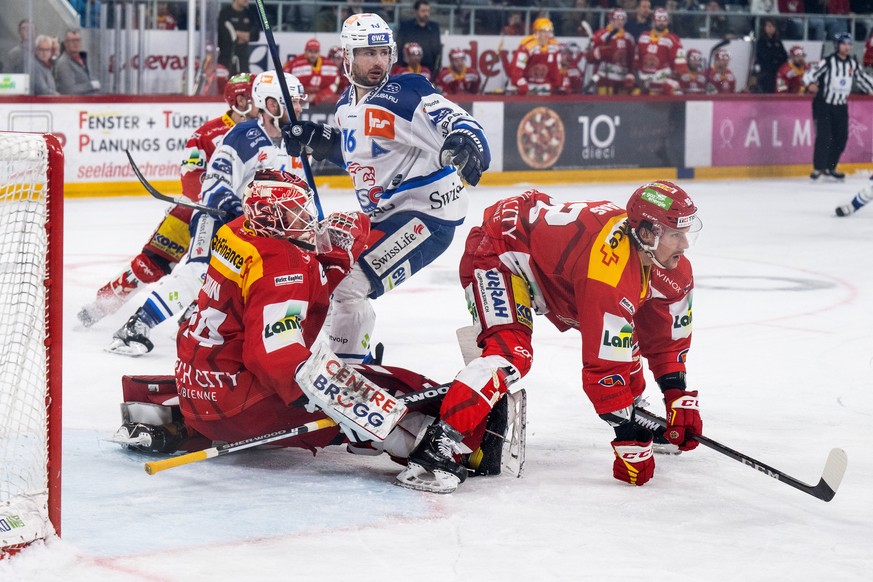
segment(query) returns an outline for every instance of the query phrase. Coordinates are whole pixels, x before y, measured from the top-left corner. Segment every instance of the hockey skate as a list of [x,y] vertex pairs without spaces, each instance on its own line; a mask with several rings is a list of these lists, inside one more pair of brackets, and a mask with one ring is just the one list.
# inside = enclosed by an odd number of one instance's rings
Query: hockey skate
[[398,475],[395,484],[405,488],[443,494],[451,493],[467,478],[467,469],[456,460],[456,456],[464,452],[461,444],[462,436],[457,430],[439,420],[426,428],[423,438],[409,456],[407,468]]
[[127,422],[122,425],[109,441],[119,444],[124,448],[139,452],[163,454],[173,453],[178,450],[180,445],[187,439],[187,431],[183,422],[176,422],[159,425],[153,425],[142,423]]
[[835,212],[836,216],[841,217],[849,216],[853,213],[854,207],[850,204],[846,204],[848,205],[844,205],[836,207]]
[[110,353],[135,357],[140,356],[152,351],[154,349],[154,345],[149,338],[150,328],[143,319],[141,308],[113,335],[112,343],[104,350]]
[[470,454],[465,464],[472,472],[471,476],[480,476],[499,475],[501,471],[501,462],[504,444],[509,423],[508,416],[508,404],[511,397],[504,395],[494,406],[488,416],[486,422],[485,433],[478,449]]

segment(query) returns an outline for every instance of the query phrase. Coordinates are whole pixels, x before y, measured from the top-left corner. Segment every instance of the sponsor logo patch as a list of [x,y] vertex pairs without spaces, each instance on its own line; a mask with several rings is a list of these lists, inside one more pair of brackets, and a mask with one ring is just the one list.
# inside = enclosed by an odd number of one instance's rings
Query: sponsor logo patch
[[603,360],[622,362],[631,362],[633,346],[633,326],[623,317],[605,312],[603,322],[599,352],[599,358]]
[[274,285],[279,286],[296,284],[303,283],[304,279],[304,274],[290,274],[286,275],[278,276],[274,277]]
[[364,132],[366,136],[387,138],[385,139],[395,140],[395,129],[394,125],[395,117],[392,113],[380,109],[368,108],[365,112],[365,125]]
[[618,374],[614,374],[601,378],[597,383],[605,387],[622,386],[628,385],[622,375]]
[[304,344],[302,333],[302,323],[305,319],[308,303],[303,301],[290,300],[279,303],[265,305],[263,311],[263,331],[262,338],[266,352],[269,353],[295,343]]

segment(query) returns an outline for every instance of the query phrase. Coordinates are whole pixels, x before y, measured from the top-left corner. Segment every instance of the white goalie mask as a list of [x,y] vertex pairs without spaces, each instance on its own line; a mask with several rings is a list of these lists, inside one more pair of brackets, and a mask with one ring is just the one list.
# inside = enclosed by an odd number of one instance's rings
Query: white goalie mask
[[[275,71],[265,71],[255,77],[252,88],[252,100],[255,107],[266,112],[276,120],[282,119],[287,107],[283,96],[279,79]],[[301,83],[297,77],[288,73],[283,73],[291,100],[300,102],[306,108],[307,95]],[[280,107],[278,116],[271,114],[267,108],[266,102],[269,97],[275,98]]]
[[388,67],[388,73],[397,61],[397,48],[392,31],[388,24],[378,15],[369,13],[363,13],[350,16],[343,24],[341,34],[341,46],[343,53],[343,71],[346,77],[354,84],[360,86],[352,79],[351,70],[355,49],[373,47],[390,47],[391,55]]

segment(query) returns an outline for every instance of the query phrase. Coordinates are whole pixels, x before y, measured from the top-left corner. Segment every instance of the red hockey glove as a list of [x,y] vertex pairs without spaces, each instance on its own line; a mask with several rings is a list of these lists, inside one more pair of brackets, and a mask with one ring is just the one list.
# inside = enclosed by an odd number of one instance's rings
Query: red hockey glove
[[698,391],[689,391],[676,388],[671,388],[663,391],[666,409],[666,419],[668,424],[664,434],[669,442],[678,446],[680,450],[687,451],[696,448],[699,443],[690,436],[696,434],[702,434],[702,420],[699,412]]
[[639,426],[634,436],[636,440],[625,441],[615,440],[611,442],[616,457],[613,467],[613,474],[615,478],[633,485],[642,486],[652,478],[655,466],[652,444],[652,433]]
[[357,258],[367,247],[367,242],[370,231],[370,220],[366,214],[359,212],[340,212],[331,214],[320,223],[316,251],[321,262],[342,268],[346,272],[350,270]]

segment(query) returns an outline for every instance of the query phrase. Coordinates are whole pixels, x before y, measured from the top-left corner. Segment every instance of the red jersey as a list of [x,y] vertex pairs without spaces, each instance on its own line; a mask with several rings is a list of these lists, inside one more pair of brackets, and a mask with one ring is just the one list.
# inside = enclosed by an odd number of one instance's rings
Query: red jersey
[[804,73],[810,68],[809,65],[802,67],[796,66],[790,60],[783,64],[777,72],[776,83],[776,93],[789,93],[800,94],[806,92],[806,87],[803,82]]
[[193,201],[199,201],[203,176],[209,161],[224,136],[235,124],[228,111],[220,117],[209,120],[199,128],[191,135],[186,143],[186,154],[181,165],[182,194]]
[[709,84],[714,88],[716,94],[730,94],[736,92],[736,78],[730,69],[726,69],[723,71],[719,71],[714,68],[710,72]]
[[633,37],[622,30],[616,31],[612,25],[607,26],[595,32],[591,40],[590,51],[590,61],[595,67],[596,72],[603,78],[612,81],[624,82],[627,74],[632,73],[635,57],[635,43]]
[[283,65],[283,70],[297,77],[303,86],[311,103],[315,104],[337,94],[341,73],[339,69],[334,63],[319,56],[314,65],[310,63],[305,54],[296,57]]
[[399,75],[408,73],[419,74],[430,80],[432,77],[432,72],[428,67],[421,65],[411,66],[413,65],[402,65],[397,62],[392,69],[390,75]]
[[702,94],[706,92],[706,76],[702,73],[689,71],[688,71],[679,77],[679,83],[682,93],[687,94]]
[[873,68],[873,33],[868,38],[865,44],[865,48],[863,58],[863,66],[869,68]]
[[559,69],[560,49],[560,44],[552,37],[545,46],[539,44],[536,36],[530,35],[521,41],[509,70],[510,81],[517,89],[519,94],[523,95],[532,90],[537,92],[556,93],[563,87],[563,78]]
[[244,217],[239,217],[219,229],[212,242],[212,253],[204,284],[197,299],[197,313],[181,328],[177,337],[177,360],[175,372],[181,407],[185,416],[206,422],[234,416],[272,395],[278,395],[287,405],[304,395],[293,379],[297,366],[307,358],[325,319],[333,286],[339,281],[332,274],[330,280],[315,255],[286,240],[256,236],[244,227]]
[[[599,415],[631,405],[630,380],[634,368],[633,349],[636,341],[656,378],[670,372],[685,371],[685,357],[691,341],[691,299],[693,280],[690,262],[683,257],[675,270],[667,271],[643,265],[638,250],[631,244],[625,210],[608,201],[557,203],[541,192],[531,190],[521,195],[503,200],[485,210],[483,228],[502,263],[528,280],[533,309],[546,316],[559,330],[578,329],[582,336],[583,386]],[[626,386],[616,396],[616,386]],[[600,398],[604,392],[613,396]]]
[[639,38],[635,67],[642,73],[650,74],[665,70],[679,77],[687,71],[684,51],[679,37],[666,29],[660,31],[653,29],[641,34]]
[[450,67],[444,67],[439,71],[435,80],[435,85],[445,94],[478,94],[481,84],[481,76],[475,68],[466,67],[460,72],[456,72]]

